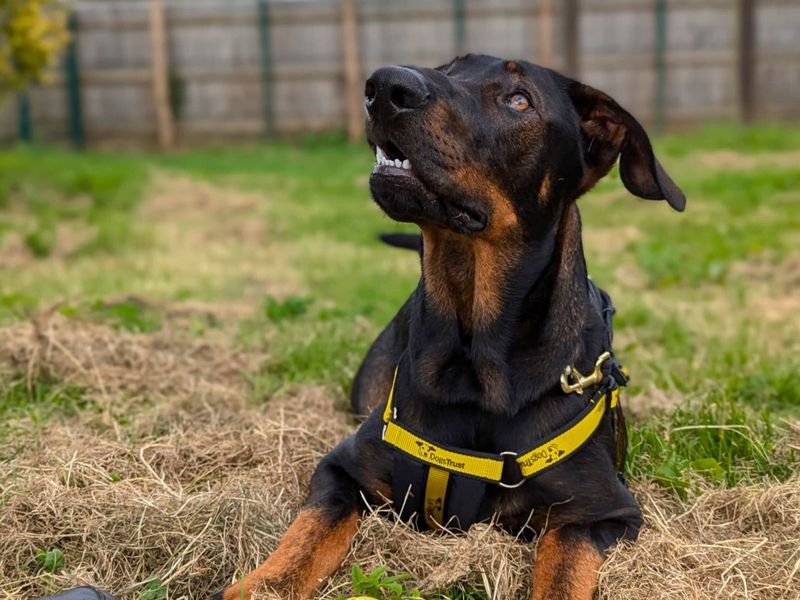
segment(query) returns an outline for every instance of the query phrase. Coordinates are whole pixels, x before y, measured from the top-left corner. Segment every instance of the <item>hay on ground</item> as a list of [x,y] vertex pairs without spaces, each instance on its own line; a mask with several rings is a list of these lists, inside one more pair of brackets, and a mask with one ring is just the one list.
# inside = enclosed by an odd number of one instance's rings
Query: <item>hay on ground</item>
[[[23,423],[20,434],[0,445],[0,598],[28,598],[88,582],[113,591],[125,600],[135,600],[150,579],[159,578],[172,598],[203,598],[251,570],[272,551],[301,504],[313,468],[323,454],[354,428],[346,414],[337,410],[329,390],[302,386],[254,407],[241,369],[256,358],[160,334],[126,334],[96,325],[58,318],[30,325],[0,329],[0,370],[31,372],[44,370],[102,397],[158,398],[151,406],[139,409],[126,426],[100,425],[83,416],[44,426]],[[646,525],[638,544],[616,548],[601,572],[601,597],[634,600],[708,598],[795,599],[800,585],[800,480],[787,483],[702,492],[685,502],[657,488],[640,487],[635,490],[645,509]],[[349,593],[349,565],[355,562],[368,570],[384,564],[391,573],[410,573],[409,583],[424,590],[445,589],[456,584],[477,586],[496,599],[528,598],[534,547],[522,544],[488,526],[476,526],[465,536],[419,534],[377,512],[365,517],[345,566],[322,588],[320,599]],[[55,574],[43,573],[34,556],[38,549],[62,549],[65,567]]]

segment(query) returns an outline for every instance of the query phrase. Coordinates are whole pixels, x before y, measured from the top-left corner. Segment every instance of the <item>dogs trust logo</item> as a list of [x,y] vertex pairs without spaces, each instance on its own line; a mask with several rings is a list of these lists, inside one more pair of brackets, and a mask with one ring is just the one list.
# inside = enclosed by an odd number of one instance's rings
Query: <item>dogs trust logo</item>
[[427,462],[436,464],[437,465],[454,469],[464,469],[466,463],[454,461],[448,457],[438,455],[436,447],[422,441],[416,441],[417,447],[417,453],[420,458]]
[[551,443],[550,445],[534,453],[523,462],[521,466],[529,467],[542,460],[548,465],[553,463],[566,453],[564,450],[560,449],[556,443]]
[[418,447],[417,451],[420,456],[426,460],[430,460],[432,456],[436,451],[436,448],[433,446],[425,443],[421,441],[417,441],[416,443]]

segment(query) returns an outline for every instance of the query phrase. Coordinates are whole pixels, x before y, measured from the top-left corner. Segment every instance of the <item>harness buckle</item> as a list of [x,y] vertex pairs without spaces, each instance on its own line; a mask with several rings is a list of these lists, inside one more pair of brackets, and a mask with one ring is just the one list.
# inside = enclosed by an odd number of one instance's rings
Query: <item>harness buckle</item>
[[[519,487],[525,483],[525,479],[520,473],[520,477],[518,482],[511,484],[504,483],[502,479],[496,483],[501,487],[507,489],[514,489]],[[511,451],[503,451],[505,452],[500,452],[500,456],[507,457],[511,457],[512,459],[516,459],[518,457],[518,453]],[[511,464],[515,466],[519,469],[517,462],[514,460],[504,460],[504,464],[503,475],[506,471],[505,466]]]
[[581,375],[573,366],[567,366],[561,376],[560,381],[562,390],[568,394],[573,392],[581,395],[585,389],[592,387],[601,383],[604,377],[602,367],[605,361],[611,358],[611,353],[607,351],[599,356],[595,364],[593,372],[586,376]]

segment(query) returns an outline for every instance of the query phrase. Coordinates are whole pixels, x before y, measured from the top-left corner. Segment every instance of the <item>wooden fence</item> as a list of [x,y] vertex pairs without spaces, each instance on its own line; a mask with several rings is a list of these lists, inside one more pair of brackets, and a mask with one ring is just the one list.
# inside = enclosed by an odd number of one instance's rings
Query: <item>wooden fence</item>
[[183,145],[206,141],[229,141],[338,128],[357,136],[361,128],[363,79],[376,67],[396,63],[436,66],[465,51],[526,59],[552,66],[607,91],[642,120],[656,126],[677,127],[710,120],[790,119],[800,117],[800,2],[794,0],[252,0],[113,0],[76,3],[70,21],[74,41],[49,85],[38,87],[0,109],[0,139],[10,143],[19,138],[71,142],[76,145],[108,143]]

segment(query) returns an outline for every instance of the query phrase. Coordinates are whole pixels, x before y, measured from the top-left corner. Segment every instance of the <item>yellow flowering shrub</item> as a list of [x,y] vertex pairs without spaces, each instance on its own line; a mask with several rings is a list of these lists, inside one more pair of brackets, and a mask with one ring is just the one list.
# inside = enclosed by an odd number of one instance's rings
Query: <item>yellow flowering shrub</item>
[[66,9],[60,0],[0,0],[0,96],[11,91],[21,89],[32,83],[39,82],[45,77],[47,69],[55,64],[56,59],[68,40]]

